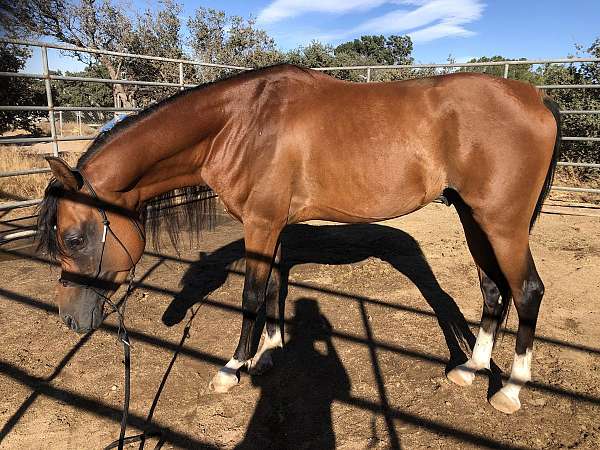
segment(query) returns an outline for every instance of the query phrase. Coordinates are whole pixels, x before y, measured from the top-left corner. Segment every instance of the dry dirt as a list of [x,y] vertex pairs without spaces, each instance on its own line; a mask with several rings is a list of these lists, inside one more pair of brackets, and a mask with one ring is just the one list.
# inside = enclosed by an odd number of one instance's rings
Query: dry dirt
[[[386,448],[600,448],[600,251],[598,218],[543,214],[532,235],[532,248],[547,291],[542,305],[534,356],[533,381],[521,394],[523,408],[511,417],[495,411],[486,400],[498,387],[499,375],[480,374],[471,388],[459,388],[446,381],[445,370],[451,355],[457,355],[450,327],[472,342],[481,311],[481,299],[476,275],[454,210],[440,205],[432,205],[410,216],[376,225],[345,226],[299,225],[288,229],[283,239],[286,263],[291,266],[286,307],[286,347],[275,355],[275,369],[257,378],[242,372],[239,386],[227,394],[212,394],[207,385],[217,369],[232,355],[239,333],[243,261],[240,224],[226,220],[190,250],[145,255],[136,273],[143,280],[128,303],[127,320],[132,336],[132,393],[130,434],[142,427],[190,315],[185,309],[196,303],[198,309],[188,337],[167,378],[154,414],[153,425],[162,429],[166,448],[349,449]],[[100,449],[117,437],[123,391],[122,349],[117,341],[114,317],[99,330],[85,337],[72,334],[59,320],[51,297],[58,271],[44,263],[13,256],[30,250],[13,248],[0,255],[0,399],[0,448]],[[494,352],[494,362],[506,374],[512,360],[517,316],[513,308],[509,318],[508,330]],[[156,437],[146,447],[154,448]]]

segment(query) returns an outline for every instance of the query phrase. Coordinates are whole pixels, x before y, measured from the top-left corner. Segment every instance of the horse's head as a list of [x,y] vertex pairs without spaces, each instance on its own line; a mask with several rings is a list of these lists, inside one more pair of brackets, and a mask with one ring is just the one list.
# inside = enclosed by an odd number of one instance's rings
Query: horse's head
[[144,249],[145,241],[138,215],[124,204],[123,195],[97,190],[76,170],[72,170],[61,158],[49,157],[48,162],[55,178],[48,186],[39,212],[38,225],[40,236],[40,246],[61,263],[61,275],[57,289],[57,301],[60,317],[73,330],[82,333],[99,327],[104,317],[104,305],[127,278],[128,273],[141,257]]

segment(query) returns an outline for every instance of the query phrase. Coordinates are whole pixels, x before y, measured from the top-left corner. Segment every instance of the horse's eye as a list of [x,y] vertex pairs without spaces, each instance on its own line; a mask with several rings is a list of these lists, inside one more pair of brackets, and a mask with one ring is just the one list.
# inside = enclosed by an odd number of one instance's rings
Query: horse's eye
[[66,243],[70,249],[76,250],[77,249],[82,247],[84,242],[84,240],[82,236],[72,236],[74,237],[69,237],[66,239]]

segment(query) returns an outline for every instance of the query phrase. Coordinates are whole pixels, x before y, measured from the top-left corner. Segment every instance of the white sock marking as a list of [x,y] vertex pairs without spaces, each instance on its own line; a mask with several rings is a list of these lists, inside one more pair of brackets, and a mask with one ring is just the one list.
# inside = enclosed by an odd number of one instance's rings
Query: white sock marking
[[475,369],[478,370],[485,368],[490,369],[490,362],[494,339],[494,335],[480,328],[470,361],[471,362],[470,366]]
[[236,371],[240,369],[247,362],[245,361],[238,361],[237,359],[233,358],[227,362],[227,363],[220,371],[226,372],[229,373],[232,371]]
[[283,346],[282,338],[279,326],[277,326],[275,332],[271,338],[266,331],[265,336],[262,345],[255,355],[252,359],[254,362],[258,362],[263,354],[268,351]]
[[526,349],[526,353],[522,355],[515,354],[510,377],[506,384],[501,390],[509,397],[519,402],[519,393],[524,384],[531,380],[532,349]]

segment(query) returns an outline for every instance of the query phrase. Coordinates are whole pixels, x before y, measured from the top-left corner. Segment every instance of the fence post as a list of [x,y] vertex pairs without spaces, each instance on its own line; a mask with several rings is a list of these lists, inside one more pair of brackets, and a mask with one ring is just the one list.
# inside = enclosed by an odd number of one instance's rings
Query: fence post
[[60,135],[62,138],[64,134],[63,133],[64,130],[63,125],[63,110],[59,111],[59,119],[60,131]]
[[369,67],[368,66],[367,71],[366,81],[369,82],[371,81],[371,67]]
[[179,78],[180,90],[184,90],[184,69],[183,64],[181,61],[179,64]]
[[47,46],[42,46],[41,48],[43,71],[47,101],[50,126],[51,135],[53,147],[53,155],[57,157],[59,153],[57,137],[55,119],[55,114],[54,110],[52,94],[51,89],[51,84],[48,61]]
[[505,64],[504,67],[504,72],[503,76],[504,78],[508,78],[509,66],[509,64]]

